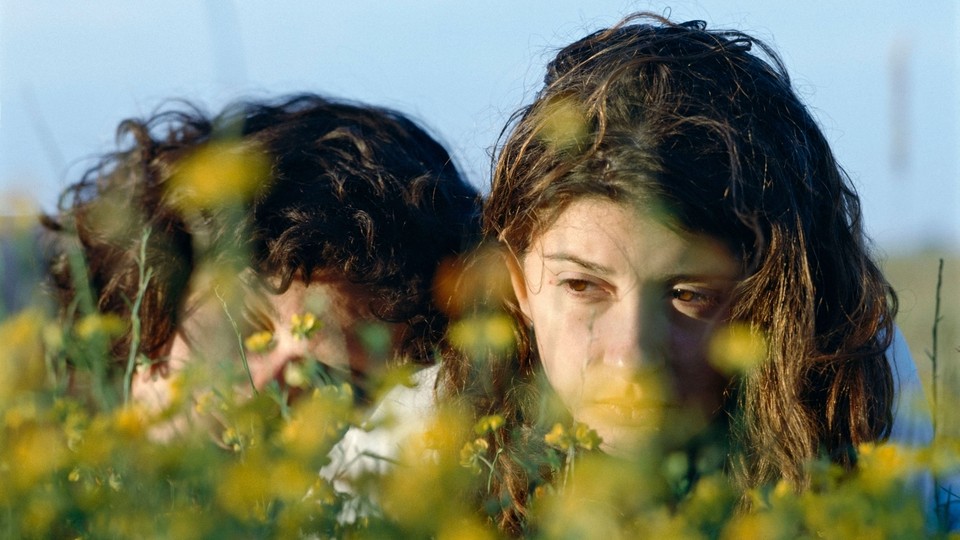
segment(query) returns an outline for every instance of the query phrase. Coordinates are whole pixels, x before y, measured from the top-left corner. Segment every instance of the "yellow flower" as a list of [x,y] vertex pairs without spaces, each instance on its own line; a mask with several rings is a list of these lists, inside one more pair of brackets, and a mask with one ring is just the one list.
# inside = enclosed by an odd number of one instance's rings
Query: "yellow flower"
[[123,333],[126,329],[126,325],[120,317],[112,314],[93,314],[83,317],[75,326],[75,331],[78,337],[85,340],[92,339],[99,336],[108,337],[114,337]]
[[474,427],[474,431],[479,435],[489,432],[494,432],[502,426],[503,426],[505,419],[500,415],[487,415],[478,420]]
[[133,404],[121,408],[114,413],[114,426],[117,432],[126,436],[132,439],[140,437],[145,433],[146,427],[146,412],[141,405]]
[[321,323],[312,312],[307,312],[301,315],[299,314],[293,314],[291,317],[291,332],[296,339],[309,339],[316,331],[320,329]]
[[589,133],[590,128],[587,116],[581,104],[571,97],[562,95],[551,97],[539,111],[540,121],[538,136],[555,151],[564,151],[570,149],[576,149],[584,143]]
[[0,364],[0,405],[18,393],[38,388],[44,383],[47,374],[42,343],[42,335],[45,324],[40,311],[31,309],[3,321],[0,325],[0,356],[3,360]]
[[219,502],[223,509],[242,520],[262,521],[266,520],[266,506],[271,490],[271,476],[265,472],[270,470],[270,465],[258,459],[252,459],[248,462],[234,464],[225,468],[216,495]]
[[567,451],[573,448],[580,448],[588,451],[597,449],[602,441],[598,433],[582,422],[575,422],[572,427],[568,430],[559,423],[555,424],[549,433],[545,435],[544,440],[550,446],[562,451]]
[[272,349],[275,345],[273,333],[269,331],[262,331],[251,334],[244,341],[244,345],[247,350],[254,353],[265,353]]
[[448,337],[451,343],[459,349],[470,352],[478,352],[487,348],[497,351],[504,351],[512,348],[515,343],[513,323],[508,316],[502,314],[469,317],[452,324],[448,332]]
[[60,431],[50,426],[30,425],[21,428],[12,442],[9,455],[4,457],[17,466],[12,471],[12,475],[14,486],[23,489],[36,485],[39,481],[65,464],[70,456],[65,439]]
[[748,371],[760,365],[767,358],[767,341],[761,333],[748,325],[741,323],[732,323],[727,326],[718,330],[711,338],[708,351],[708,358],[712,365],[723,373],[732,374]]
[[268,181],[270,163],[266,156],[256,147],[231,141],[211,142],[199,148],[181,162],[170,181],[168,191],[176,202],[184,209],[204,209],[233,204],[247,200],[254,196]]
[[598,433],[585,424],[580,422],[575,422],[573,429],[573,438],[577,447],[587,450],[594,450],[598,448],[602,440]]
[[460,451],[460,465],[478,474],[482,471],[483,461],[489,447],[489,443],[484,439],[478,438],[473,441],[467,442]]
[[563,451],[569,450],[572,446],[573,442],[562,424],[556,423],[551,430],[551,431],[544,436],[544,441],[550,446]]

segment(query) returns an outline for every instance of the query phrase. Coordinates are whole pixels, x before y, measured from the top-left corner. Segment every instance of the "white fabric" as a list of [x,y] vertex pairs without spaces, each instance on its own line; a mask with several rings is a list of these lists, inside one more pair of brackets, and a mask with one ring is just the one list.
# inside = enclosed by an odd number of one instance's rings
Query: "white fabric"
[[[397,385],[381,398],[361,427],[350,427],[342,439],[332,450],[329,455],[331,462],[320,470],[320,475],[331,481],[338,492],[357,494],[352,483],[364,476],[385,473],[401,453],[403,443],[416,434],[425,431],[435,410],[434,388],[440,366],[436,365],[417,371],[413,376],[413,387]],[[356,518],[376,511],[376,501],[355,497],[346,507],[340,517],[341,522],[353,522]]]

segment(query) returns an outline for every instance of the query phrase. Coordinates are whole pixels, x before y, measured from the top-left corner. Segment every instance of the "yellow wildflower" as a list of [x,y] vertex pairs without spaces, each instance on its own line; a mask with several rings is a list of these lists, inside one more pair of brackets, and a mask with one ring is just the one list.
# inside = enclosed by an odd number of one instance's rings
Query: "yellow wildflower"
[[244,341],[244,345],[247,350],[254,353],[265,353],[273,349],[276,344],[273,333],[269,331],[260,331],[249,335]]
[[474,427],[474,431],[479,435],[489,432],[494,432],[504,424],[505,421],[502,415],[487,415],[478,420]]
[[484,439],[479,438],[465,443],[460,452],[460,465],[478,474],[482,471],[483,461],[489,447],[489,443]]
[[321,323],[312,312],[307,312],[301,315],[299,314],[293,314],[291,317],[291,332],[296,339],[309,339],[316,331],[320,329]]
[[551,431],[544,436],[544,441],[550,446],[562,451],[568,451],[572,446],[572,442],[566,430],[562,424],[556,423],[551,430]]
[[508,316],[501,314],[492,315],[476,316],[463,319],[451,325],[449,331],[449,338],[452,344],[459,349],[470,352],[482,351],[487,348],[498,351],[503,351],[512,348],[515,343],[513,323]]
[[723,373],[730,374],[748,371],[756,367],[765,360],[767,353],[767,342],[763,335],[748,325],[741,323],[733,323],[717,331],[710,340],[708,354],[708,358],[712,365]]
[[576,422],[573,427],[573,439],[577,447],[586,450],[594,450],[598,448],[602,440],[598,433],[585,424],[580,422]]
[[78,337],[85,340],[92,339],[96,337],[114,337],[123,333],[126,327],[126,325],[120,317],[112,314],[92,314],[84,317],[75,325],[75,331]]
[[0,356],[3,360],[0,364],[0,404],[13,397],[14,394],[40,387],[44,382],[46,374],[41,334],[44,327],[44,318],[38,310],[27,310],[11,318],[7,319],[0,324]]
[[583,144],[589,133],[590,128],[587,116],[583,108],[574,98],[564,95],[551,97],[539,111],[540,121],[538,136],[556,151],[563,151],[576,148]]
[[204,209],[233,204],[248,200],[267,183],[270,163],[266,156],[255,147],[230,141],[210,143],[199,148],[181,162],[170,181],[168,191],[179,205],[186,209]]

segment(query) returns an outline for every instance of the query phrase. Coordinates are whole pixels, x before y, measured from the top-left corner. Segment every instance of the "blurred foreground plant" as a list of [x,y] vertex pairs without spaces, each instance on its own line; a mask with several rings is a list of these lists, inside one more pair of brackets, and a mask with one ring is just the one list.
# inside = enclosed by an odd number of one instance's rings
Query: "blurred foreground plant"
[[[505,502],[489,491],[495,462],[502,457],[487,443],[497,437],[530,435],[510,432],[503,416],[495,414],[472,421],[453,409],[440,409],[424,431],[410,436],[386,474],[364,474],[343,491],[317,474],[348,427],[360,425],[353,389],[346,383],[314,381],[309,374],[297,374],[305,395],[291,404],[273,392],[250,395],[213,389],[209,377],[184,377],[178,398],[164,411],[151,411],[135,403],[111,405],[65,391],[63,357],[89,359],[70,368],[90,378],[97,353],[107,362],[106,340],[133,323],[90,312],[69,328],[59,328],[38,309],[28,309],[1,322],[0,334],[0,538],[270,538],[383,537],[494,538],[502,535],[488,517]],[[651,446],[629,462],[599,453],[600,437],[586,425],[557,423],[544,428],[528,464],[549,470],[554,482],[535,486],[524,535],[539,538],[831,538],[913,538],[940,534],[916,491],[929,472],[945,477],[960,471],[960,442],[941,437],[929,449],[872,444],[859,447],[859,467],[847,472],[823,460],[809,464],[811,487],[801,492],[783,482],[745,494],[737,492],[723,470],[724,456],[698,455]],[[497,315],[465,317],[451,329],[464,350],[510,350],[511,324]],[[160,441],[150,434],[183,413],[191,419],[173,440]],[[250,350],[269,347],[273,336],[252,334],[241,339]],[[753,355],[753,333],[731,334],[731,343]],[[316,326],[306,313],[296,328],[307,336]],[[374,503],[362,512],[352,512],[360,498]],[[738,369],[749,369],[749,363],[730,361]],[[382,379],[402,384],[402,374]]]

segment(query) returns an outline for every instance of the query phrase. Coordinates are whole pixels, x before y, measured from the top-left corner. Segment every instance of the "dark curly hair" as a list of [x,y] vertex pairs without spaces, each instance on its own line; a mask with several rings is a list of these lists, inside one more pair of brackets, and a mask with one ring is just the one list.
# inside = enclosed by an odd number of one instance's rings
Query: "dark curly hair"
[[[73,318],[85,284],[89,284],[92,308],[128,320],[139,283],[138,264],[143,230],[149,230],[144,264],[154,272],[139,309],[142,327],[139,351],[151,359],[159,358],[180,324],[190,280],[203,261],[219,257],[239,269],[250,268],[273,293],[283,293],[295,278],[308,282],[317,275],[341,277],[367,291],[370,311],[381,320],[404,325],[399,356],[421,364],[433,363],[438,350],[442,352],[447,319],[431,295],[437,264],[469,248],[478,230],[478,194],[462,178],[446,150],[420,126],[398,112],[303,93],[273,101],[237,102],[211,118],[190,104],[170,106],[146,120],[126,120],[117,128],[121,150],[107,155],[62,193],[57,215],[43,216],[42,223],[59,238],[48,269],[64,317]],[[183,163],[197,151],[224,142],[235,143],[239,149],[254,150],[267,164],[259,188],[230,205],[188,208],[172,185]],[[127,356],[132,342],[129,330],[111,343],[115,364]],[[229,189],[235,179],[225,170],[209,174],[214,193]],[[71,252],[82,255],[84,266],[71,261]]]

